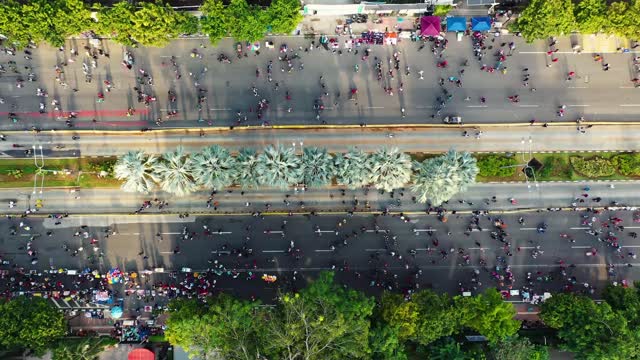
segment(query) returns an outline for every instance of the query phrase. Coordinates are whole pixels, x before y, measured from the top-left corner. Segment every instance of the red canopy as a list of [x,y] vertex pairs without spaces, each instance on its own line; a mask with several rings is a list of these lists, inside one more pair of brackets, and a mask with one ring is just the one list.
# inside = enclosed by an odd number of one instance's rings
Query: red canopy
[[139,348],[132,351],[128,354],[128,360],[155,360],[155,356],[153,352],[147,349],[143,348]]
[[436,16],[422,16],[421,19],[421,36],[436,36],[440,34],[441,30],[441,21],[440,17]]

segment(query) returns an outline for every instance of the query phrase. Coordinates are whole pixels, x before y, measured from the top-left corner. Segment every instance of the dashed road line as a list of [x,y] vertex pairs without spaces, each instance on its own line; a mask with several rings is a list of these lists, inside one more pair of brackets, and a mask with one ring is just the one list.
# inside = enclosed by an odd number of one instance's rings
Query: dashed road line
[[332,249],[318,249],[314,250],[314,252],[334,252],[334,250]]
[[284,250],[264,250],[261,252],[266,253],[283,253],[286,251]]
[[571,246],[571,248],[576,249],[583,249],[592,248],[592,246]]
[[524,231],[528,231],[537,230],[537,228],[521,228],[518,230]]
[[366,252],[373,252],[382,251],[386,251],[386,249],[365,249]]
[[574,230],[587,230],[591,228],[589,227],[572,227],[569,229]]
[[640,107],[640,104],[621,104],[618,106],[623,107]]
[[517,106],[521,107],[538,107],[541,105],[529,104],[522,104]]

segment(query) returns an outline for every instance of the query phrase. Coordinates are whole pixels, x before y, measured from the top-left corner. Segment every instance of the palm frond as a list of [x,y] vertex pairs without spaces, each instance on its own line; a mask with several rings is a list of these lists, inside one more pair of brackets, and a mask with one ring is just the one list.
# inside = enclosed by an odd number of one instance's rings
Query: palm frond
[[275,147],[271,146],[266,147],[262,153],[258,157],[258,161],[256,167],[257,179],[259,184],[272,187],[285,188],[291,185],[298,183],[302,180],[302,166],[301,159],[294,153],[294,148],[280,146]]
[[334,158],[334,169],[337,183],[347,187],[350,189],[354,189],[367,185],[370,177],[370,170],[367,161],[369,156],[361,150],[351,149],[346,153],[339,155]]
[[369,178],[369,182],[377,189],[389,191],[402,187],[409,182],[412,172],[412,166],[410,156],[401,152],[396,148],[383,148],[370,155],[367,163],[370,171]]
[[184,151],[182,147],[178,147],[175,151],[168,152],[162,155],[161,161],[158,162],[155,173],[158,178],[161,189],[169,193],[181,196],[187,195],[197,190],[197,186],[192,177],[192,164],[191,159]]
[[425,202],[430,201],[431,205],[438,206],[450,199],[458,193],[467,189],[469,185],[475,183],[475,179],[479,171],[476,160],[472,155],[466,152],[459,153],[453,150],[451,150],[444,155],[434,158],[425,160],[421,163],[414,163],[416,171],[413,180],[412,191],[416,194],[417,200],[421,202]]
[[236,158],[237,171],[236,172],[236,182],[243,188],[254,188],[258,186],[256,167],[258,162],[258,155],[254,149],[246,148],[241,148]]
[[193,174],[194,181],[199,185],[216,190],[225,188],[231,186],[237,177],[238,173],[238,164],[235,158],[230,154],[228,150],[217,145],[213,145],[205,148],[191,157]]
[[314,187],[322,187],[330,184],[335,174],[335,169],[332,155],[328,153],[325,148],[309,147],[308,148],[304,148],[302,157],[303,171],[303,181],[307,186]]
[[141,151],[130,151],[118,158],[117,162],[114,166],[114,174],[116,178],[124,181],[121,187],[125,192],[132,192],[147,193],[155,189],[155,182],[157,179],[155,175],[155,169],[157,165],[157,158],[152,155],[148,155]]

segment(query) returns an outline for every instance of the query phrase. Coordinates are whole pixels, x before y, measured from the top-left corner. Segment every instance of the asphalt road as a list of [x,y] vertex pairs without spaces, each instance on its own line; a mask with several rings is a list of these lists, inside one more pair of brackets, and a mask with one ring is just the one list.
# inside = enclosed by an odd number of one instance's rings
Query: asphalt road
[[[34,146],[41,147],[45,157],[110,156],[119,155],[132,150],[141,150],[151,153],[161,153],[182,146],[189,152],[196,152],[207,146],[216,144],[234,151],[244,147],[262,148],[268,145],[294,146],[299,153],[306,146],[326,147],[330,152],[345,152],[353,147],[369,152],[377,151],[383,146],[398,148],[402,151],[416,153],[441,153],[453,148],[461,151],[486,152],[599,151],[638,151],[639,126],[627,125],[595,125],[581,134],[574,125],[546,127],[541,126],[461,128],[457,127],[424,129],[416,128],[398,128],[380,129],[374,128],[352,129],[308,129],[304,130],[262,129],[242,131],[204,131],[204,136],[200,136],[200,130],[184,131],[162,131],[119,133],[94,131],[80,132],[14,132],[6,134],[5,141],[0,142],[0,157],[30,157],[24,152]],[[469,137],[463,137],[463,131],[468,131]],[[477,139],[478,130],[483,132]],[[79,138],[73,140],[74,133]]]
[[[580,212],[548,212],[479,217],[478,227],[467,233],[471,215],[450,216],[447,223],[439,222],[435,216],[418,215],[409,217],[358,215],[350,217],[332,215],[269,217],[236,216],[223,218],[162,216],[154,217],[70,217],[59,220],[30,218],[4,220],[0,225],[5,233],[1,241],[2,259],[28,270],[44,271],[50,268],[82,269],[86,267],[104,272],[117,265],[123,272],[160,268],[163,273],[178,271],[186,267],[198,272],[214,269],[238,273],[237,277],[210,275],[219,280],[217,288],[269,298],[273,296],[275,287],[256,279],[248,280],[249,273],[278,275],[281,286],[298,271],[296,285],[323,270],[337,270],[342,281],[374,293],[389,285],[396,289],[408,289],[416,280],[420,287],[431,287],[439,291],[460,293],[460,286],[474,293],[492,285],[501,289],[531,287],[534,293],[560,290],[571,283],[570,276],[575,276],[573,290],[587,289],[585,283],[599,291],[608,282],[637,278],[639,262],[632,256],[640,245],[640,240],[630,237],[629,233],[638,229],[630,211],[611,211],[594,215]],[[601,239],[610,230],[623,248],[618,252],[585,232],[590,229],[602,230]],[[507,234],[503,243],[495,238],[495,219],[503,220]],[[603,227],[614,217],[621,217],[624,231]],[[31,248],[37,252],[38,263],[31,264],[33,257],[26,254],[26,247],[32,236]],[[515,281],[499,280],[491,277],[504,275],[508,264]],[[479,270],[477,278],[481,285],[471,282],[475,270]],[[544,224],[548,228],[543,234],[535,230]],[[370,286],[371,281],[381,283],[382,287]],[[517,222],[521,215],[526,220],[522,225]],[[531,273],[532,281],[528,286],[527,273]],[[585,255],[596,248],[596,256]],[[615,269],[613,274],[607,273],[610,265]],[[560,266],[565,267],[566,275],[562,275]]]
[[[430,119],[442,91],[438,83],[439,78],[458,77],[465,58],[470,60],[463,76],[463,88],[458,88],[447,80],[445,86],[454,95],[440,115],[462,115],[466,123],[483,122],[526,122],[534,118],[543,121],[558,119],[556,112],[559,105],[567,105],[565,119],[575,119],[581,115],[594,120],[636,120],[639,106],[638,91],[631,85],[633,54],[606,54],[603,62],[595,62],[590,54],[575,54],[563,48],[553,56],[559,60],[552,63],[545,46],[524,44],[520,38],[504,37],[493,43],[482,61],[473,58],[472,44],[468,37],[459,42],[449,33],[449,46],[441,59],[429,51],[430,43],[420,52],[417,43],[406,41],[394,48],[386,46],[372,46],[369,59],[362,61],[363,49],[356,55],[345,52],[341,55],[320,48],[308,53],[298,47],[308,48],[311,42],[300,37],[284,37],[275,40],[276,49],[263,51],[238,60],[234,54],[234,43],[226,38],[216,47],[199,48],[203,40],[176,40],[163,49],[130,49],[136,63],[130,71],[121,64],[125,48],[107,41],[101,46],[110,57],[98,56],[96,67],[92,67],[84,49],[85,41],[76,40],[69,42],[64,53],[46,46],[32,50],[32,58],[27,60],[22,52],[15,56],[1,54],[0,61],[8,71],[0,76],[0,95],[6,99],[0,106],[0,114],[17,113],[19,122],[3,121],[1,129],[24,129],[34,126],[42,128],[64,128],[64,116],[73,111],[79,115],[75,121],[77,128],[103,128],[116,129],[153,127],[157,117],[165,119],[168,110],[177,110],[178,114],[163,124],[168,127],[194,127],[235,124],[237,111],[247,115],[246,124],[258,125],[265,121],[271,124],[318,124],[313,107],[314,100],[322,96],[325,109],[320,118],[330,124],[419,123],[440,123],[440,116]],[[481,65],[497,66],[495,53],[501,42],[515,41],[516,48],[503,64],[507,73],[480,71]],[[145,93],[158,99],[147,107],[138,102],[135,89],[141,68],[152,78],[154,85],[139,88]],[[289,73],[287,63],[278,60],[278,49],[285,42],[290,48],[289,57],[297,53],[302,58],[292,60],[292,69]],[[391,79],[388,72],[393,51],[399,51],[400,69]],[[374,56],[383,61],[383,80],[377,81],[374,66]],[[261,120],[256,117],[257,104],[263,98],[270,103]],[[197,112],[198,86],[207,90],[201,113]],[[81,64],[87,62],[92,78],[92,83],[86,83]],[[221,52],[226,54],[233,60],[230,65],[215,60]],[[56,63],[60,65],[65,88],[56,81]],[[272,82],[268,82],[267,65],[274,60]],[[40,98],[35,94],[38,86],[48,92],[48,98]],[[528,68],[529,86],[523,87],[523,68]],[[347,100],[352,88],[358,88],[357,101]],[[176,103],[170,103],[167,96],[170,89],[177,93]],[[435,66],[442,58],[450,64],[445,70]],[[506,97],[520,94],[520,103],[510,103]],[[174,55],[180,79],[178,79],[170,60]],[[45,114],[38,113],[40,100],[46,103]],[[25,80],[23,88],[16,88],[16,80],[21,77]],[[37,75],[34,82],[26,81],[29,71]],[[9,61],[15,61],[19,75],[10,68]],[[105,79],[113,85],[111,92],[106,92]],[[55,111],[51,100],[58,100],[60,111]],[[70,48],[79,49],[79,56],[71,56]],[[98,92],[105,94],[105,102],[98,102]],[[125,114],[130,107],[137,111],[129,117]],[[604,62],[610,65],[610,71],[601,70]],[[383,90],[388,87],[393,88],[393,97]],[[406,108],[406,118],[401,118],[400,108]],[[193,51],[202,54],[202,58],[189,56]],[[565,80],[570,71],[576,74],[571,80]],[[358,73],[353,70],[356,63],[361,67]],[[258,97],[249,89],[256,86]],[[284,94],[288,91],[291,97],[289,102]],[[486,103],[480,103],[480,97],[486,97]],[[404,72],[409,65],[409,76]],[[256,77],[258,67],[262,73]],[[424,79],[417,73],[422,70]]]
[[[153,206],[142,208],[142,213],[188,213],[227,214],[261,212],[271,211],[288,213],[293,212],[326,211],[342,213],[349,211],[412,211],[423,212],[427,205],[412,202],[412,192],[408,189],[382,194],[372,189],[366,193],[362,190],[347,191],[343,193],[338,189],[323,189],[302,191],[298,189],[283,191],[275,189],[241,190],[228,190],[216,193],[209,202],[211,192],[200,192],[178,198],[159,191],[148,195],[124,193],[119,189],[42,189],[37,186],[35,195],[32,189],[0,189],[0,204],[5,203],[3,212],[17,214],[30,210],[46,213],[104,214],[113,213],[131,214],[141,209],[145,201],[150,201]],[[638,182],[575,182],[561,183],[541,182],[536,183],[476,184],[453,198],[444,206],[450,210],[508,210],[571,207],[574,202],[577,207],[607,206],[615,201],[622,205],[637,206],[640,202],[640,195],[637,190]],[[578,201],[585,187],[591,188],[591,196],[582,202]],[[155,200],[169,204],[160,208]],[[42,200],[40,209],[35,208],[38,199]],[[15,201],[15,207],[9,208],[9,201]],[[518,201],[514,204],[510,202],[511,198]],[[496,203],[490,200],[496,195]],[[600,198],[598,203],[594,198]]]

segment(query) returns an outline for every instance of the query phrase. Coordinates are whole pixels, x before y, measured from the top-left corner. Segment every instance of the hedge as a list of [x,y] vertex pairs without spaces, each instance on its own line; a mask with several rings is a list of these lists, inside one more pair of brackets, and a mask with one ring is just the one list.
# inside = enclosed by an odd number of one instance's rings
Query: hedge
[[600,177],[613,176],[616,172],[616,168],[611,160],[599,157],[585,158],[577,156],[570,157],[570,162],[574,170],[579,173],[587,177],[593,178]]
[[623,153],[621,154],[615,155],[612,159],[613,164],[621,175],[630,176],[640,176],[640,153]]
[[482,156],[478,156],[478,160],[477,164],[479,169],[479,175],[483,177],[509,177],[514,175],[516,170],[516,158],[499,155],[484,155]]

